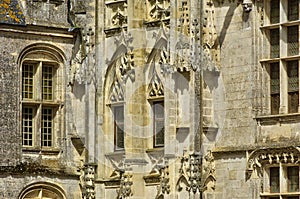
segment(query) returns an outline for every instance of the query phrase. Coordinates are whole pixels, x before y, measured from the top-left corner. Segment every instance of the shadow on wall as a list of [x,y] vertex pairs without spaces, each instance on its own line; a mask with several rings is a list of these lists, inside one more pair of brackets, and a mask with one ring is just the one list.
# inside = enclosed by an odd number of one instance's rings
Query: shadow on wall
[[76,81],[74,81],[73,89],[73,93],[77,100],[78,98],[81,102],[83,99],[84,94],[85,96],[85,84],[80,84]]

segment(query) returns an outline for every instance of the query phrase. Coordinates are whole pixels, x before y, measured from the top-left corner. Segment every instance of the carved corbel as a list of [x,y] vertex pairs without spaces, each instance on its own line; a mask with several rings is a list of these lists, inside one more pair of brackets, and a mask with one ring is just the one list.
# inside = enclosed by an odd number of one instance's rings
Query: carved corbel
[[245,12],[249,12],[252,11],[252,1],[250,0],[243,0],[243,1],[242,5]]
[[80,183],[82,191],[82,199],[95,199],[95,171],[96,167],[97,166],[88,164],[89,165],[83,165],[81,174],[82,173],[80,177]]

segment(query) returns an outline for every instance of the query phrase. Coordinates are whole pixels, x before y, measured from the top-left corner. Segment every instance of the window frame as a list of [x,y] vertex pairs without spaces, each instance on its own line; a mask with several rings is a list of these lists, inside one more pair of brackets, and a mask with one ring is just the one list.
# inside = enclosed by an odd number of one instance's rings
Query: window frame
[[[58,114],[62,114],[61,109],[63,105],[64,93],[64,89],[58,87],[63,84],[62,74],[60,78],[58,73],[62,73],[63,68],[60,63],[54,60],[47,58],[46,53],[43,57],[43,53],[33,52],[28,54],[26,58],[22,60],[20,64],[21,86],[21,112],[21,129],[20,129],[22,137],[22,150],[56,150],[58,146],[55,141],[58,135],[61,130],[61,125],[57,124],[61,122],[61,118],[58,117]],[[23,108],[27,107],[33,108],[35,112],[33,120],[32,141],[32,145],[24,145],[23,138],[24,140],[23,121]],[[46,146],[43,143],[43,131],[42,110],[46,107],[52,109],[52,117],[51,121],[52,125],[51,130],[51,140],[49,140],[51,144]],[[24,98],[24,79],[23,81],[24,75],[23,70],[25,64],[33,65],[34,70],[33,75],[33,81],[32,85],[33,91],[32,98]],[[52,67],[52,75],[51,79],[52,83],[51,87],[52,89],[52,100],[43,99],[43,83],[44,79],[43,74],[43,66],[48,66]],[[40,56],[41,58],[37,57]]]
[[[267,0],[263,2],[265,7],[265,13],[267,17],[264,18],[264,24],[261,28],[264,36],[263,40],[267,41],[264,45],[266,52],[260,61],[263,66],[266,70],[266,78],[268,87],[268,96],[265,102],[269,110],[264,113],[272,115],[276,115],[300,113],[300,106],[299,87],[297,93],[293,92],[293,97],[290,93],[289,88],[288,66],[288,62],[298,60],[298,78],[299,80],[300,54],[300,41],[299,43],[300,35],[300,8],[299,10],[300,4],[299,0],[295,3],[299,5],[297,9],[298,15],[298,19],[290,21],[288,10],[292,10],[291,9],[288,2],[292,2],[285,0],[278,0],[279,4],[279,21],[271,21],[271,13],[276,13],[271,10],[274,5],[275,1]],[[279,62],[279,79],[280,83],[279,100],[279,106],[278,110],[274,111],[274,102],[278,103],[278,99],[274,101],[274,95],[271,88],[272,84],[271,71],[271,65],[275,62]],[[277,35],[275,30],[279,30],[279,53],[277,53],[277,45],[276,38],[271,38],[272,34]],[[298,95],[298,103],[294,101],[297,100]],[[295,12],[293,12],[296,16]]]
[[[114,104],[111,104],[112,116],[113,125],[114,145],[114,151],[124,151],[125,149],[125,107],[124,103],[118,103]],[[120,139],[123,139],[123,147],[118,146],[119,137],[118,134],[117,129],[118,131],[118,123],[122,125],[123,127],[123,138]],[[116,110],[121,108],[122,110],[123,108],[123,118],[121,122],[116,120]]]
[[[284,163],[281,163],[277,164],[267,165],[264,169],[264,181],[263,192],[261,193],[261,197],[265,199],[274,198],[285,198],[296,197],[300,197],[300,177],[299,179],[300,174],[300,170],[299,165],[295,164]],[[289,189],[288,172],[288,168],[298,167],[298,191],[290,191]],[[277,192],[272,192],[271,187],[271,169],[273,169],[274,168],[278,168],[279,179],[278,180],[279,191]]]

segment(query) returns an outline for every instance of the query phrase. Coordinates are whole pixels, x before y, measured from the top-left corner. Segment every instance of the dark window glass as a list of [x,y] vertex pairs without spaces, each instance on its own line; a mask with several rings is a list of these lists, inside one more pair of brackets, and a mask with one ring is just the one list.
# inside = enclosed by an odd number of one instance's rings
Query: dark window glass
[[291,21],[298,20],[299,18],[299,0],[288,0],[288,20]]
[[114,138],[115,146],[115,150],[123,150],[124,148],[124,106],[115,106],[117,107],[113,107],[114,117],[114,132],[115,136]]
[[289,113],[293,113],[298,112],[299,100],[299,74],[298,67],[299,69],[298,62],[299,61],[289,61],[291,62],[287,62],[287,66],[288,82],[288,109]]
[[272,0],[270,3],[270,21],[272,24],[277,23],[279,23],[279,18],[280,14],[279,9],[280,11],[279,7],[280,8],[279,4],[279,0]]
[[279,45],[279,29],[271,29],[270,32],[270,53],[271,58],[278,58],[280,54]]
[[278,193],[280,191],[279,180],[279,167],[274,167],[270,168],[270,192],[273,193]]
[[154,102],[153,104],[153,108],[154,126],[154,147],[157,147],[164,146],[164,128],[165,130],[164,123],[164,103],[162,102]]
[[299,190],[299,168],[298,166],[294,166],[292,167],[288,167],[287,169],[288,185],[288,191],[291,192],[298,192]]
[[275,63],[271,63],[270,65],[270,69],[271,89],[270,87],[271,93],[271,114],[277,114],[279,113],[280,101],[280,85],[279,68],[279,63],[277,62]]
[[299,53],[299,33],[298,28],[299,30],[298,26],[292,26],[288,27],[288,36],[287,34],[288,40],[288,55],[290,56],[294,55],[298,55]]

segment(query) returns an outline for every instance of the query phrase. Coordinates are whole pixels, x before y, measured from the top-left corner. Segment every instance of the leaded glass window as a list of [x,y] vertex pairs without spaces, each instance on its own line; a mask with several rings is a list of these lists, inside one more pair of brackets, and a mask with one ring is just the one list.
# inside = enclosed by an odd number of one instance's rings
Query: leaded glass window
[[280,42],[279,33],[279,29],[271,29],[270,32],[270,48],[271,58],[278,58],[280,55],[279,40]]
[[288,20],[290,21],[299,20],[299,0],[288,0]]
[[270,66],[270,72],[271,86],[270,91],[271,89],[271,114],[277,114],[279,113],[280,101],[280,84],[279,67],[279,63],[277,62],[275,63],[271,63]]
[[271,24],[278,23],[279,23],[280,9],[279,0],[272,0],[270,6],[271,6],[270,11],[270,22]]
[[298,26],[292,26],[288,27],[288,36],[287,34],[288,40],[288,54],[289,56],[294,55],[298,55],[299,53],[299,30]]

